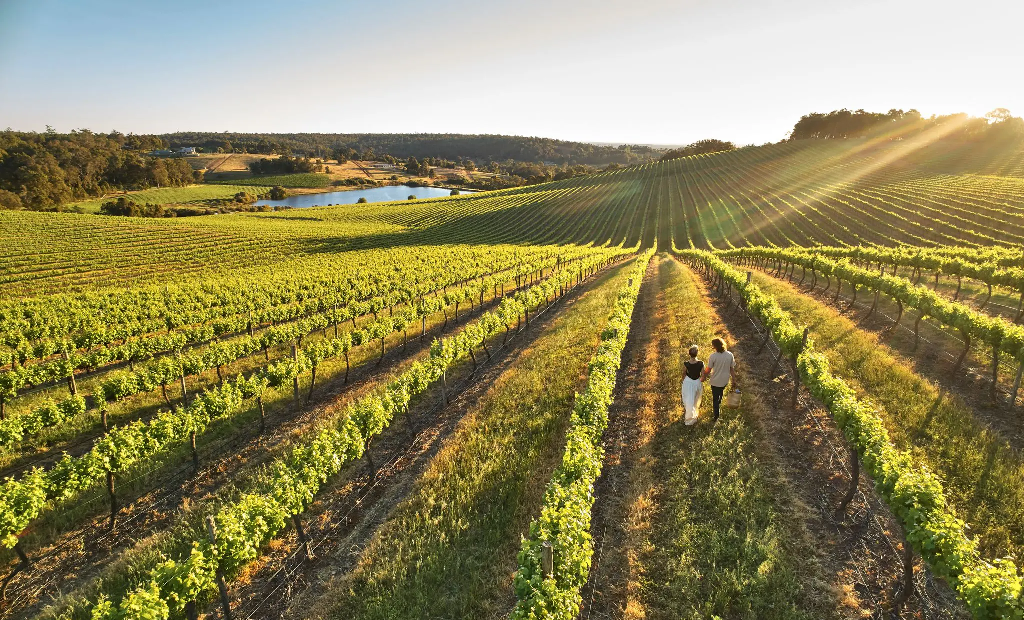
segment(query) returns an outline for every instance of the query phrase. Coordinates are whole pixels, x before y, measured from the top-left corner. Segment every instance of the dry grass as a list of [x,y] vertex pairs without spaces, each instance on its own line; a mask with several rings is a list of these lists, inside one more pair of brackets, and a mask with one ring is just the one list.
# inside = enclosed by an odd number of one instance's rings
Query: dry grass
[[243,171],[247,172],[250,163],[262,158],[275,159],[279,155],[269,155],[234,153],[223,154],[205,153],[185,158],[194,169],[205,169],[208,175],[212,174]]

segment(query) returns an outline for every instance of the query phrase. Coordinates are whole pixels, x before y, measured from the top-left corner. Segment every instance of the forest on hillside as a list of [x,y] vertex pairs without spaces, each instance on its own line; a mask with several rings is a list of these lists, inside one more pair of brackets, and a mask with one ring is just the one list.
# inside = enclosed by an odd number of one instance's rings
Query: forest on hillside
[[[292,155],[306,159],[414,161],[439,161],[484,169],[502,175],[501,184],[477,185],[477,189],[494,189],[557,180],[604,169],[735,149],[734,143],[709,138],[669,152],[642,145],[607,146],[536,137],[448,134],[260,134],[183,132],[162,135],[104,134],[79,129],[63,135],[48,128],[45,132],[0,131],[0,209],[53,210],[71,201],[120,191],[184,185],[203,180],[185,160],[151,155],[154,150],[193,146],[207,152],[235,152]],[[982,118],[964,114],[924,117],[917,111],[894,109],[884,113],[844,110],[804,115],[795,125],[787,140],[872,138],[900,140],[931,131],[930,143],[962,143],[1007,147],[1024,141],[1024,120],[999,107]]]
[[803,116],[795,125],[790,136],[790,140],[863,138],[878,135],[892,139],[906,138],[928,131],[936,131],[951,140],[982,140],[1021,139],[1024,135],[1024,119],[1014,116],[1006,108],[998,108],[981,117],[972,117],[964,113],[924,117],[915,109],[908,110],[892,109],[884,113],[867,112],[862,109],[852,111],[844,108],[827,113],[813,113]]
[[606,146],[547,138],[497,135],[435,134],[397,134],[243,133],[179,132],[159,136],[173,147],[197,146],[208,152],[241,152],[265,154],[290,154],[336,159],[335,153],[341,152],[343,158],[370,160],[385,154],[399,159],[432,157],[456,160],[471,159],[479,163],[491,161],[542,162],[602,166],[612,163],[628,165],[653,159],[660,152],[651,146],[631,145]]
[[0,208],[42,210],[59,206],[73,200],[102,195],[114,190],[187,185],[202,179],[185,160],[148,157],[144,152],[165,145],[158,137],[127,135],[116,132],[104,135],[81,129],[64,135],[50,130],[42,133],[6,131],[0,132]]

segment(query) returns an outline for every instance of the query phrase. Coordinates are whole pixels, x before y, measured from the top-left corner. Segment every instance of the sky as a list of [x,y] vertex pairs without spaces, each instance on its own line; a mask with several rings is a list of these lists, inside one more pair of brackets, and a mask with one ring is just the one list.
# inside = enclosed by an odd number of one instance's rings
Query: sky
[[144,133],[187,131],[279,132],[430,132],[515,134],[611,143],[684,144],[710,137],[751,145],[783,139],[802,114],[845,108],[878,111],[916,108],[926,115],[965,112],[979,116],[998,106],[1024,116],[1024,50],[1019,29],[1024,20],[1023,0],[861,0],[520,0],[513,2],[458,0],[363,2],[316,0],[203,0],[0,0],[0,127],[38,131],[84,129]]

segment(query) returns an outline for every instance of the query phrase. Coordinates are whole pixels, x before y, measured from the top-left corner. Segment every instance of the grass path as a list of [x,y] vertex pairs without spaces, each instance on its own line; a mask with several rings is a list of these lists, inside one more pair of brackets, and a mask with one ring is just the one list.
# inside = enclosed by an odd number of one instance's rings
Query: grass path
[[[681,349],[693,342],[703,345],[702,356],[705,360],[715,335],[730,337],[714,310],[707,304],[693,275],[676,261],[661,258],[649,283],[658,291],[655,298],[648,297],[637,311],[648,314],[649,332],[638,346],[639,372],[625,381],[626,397],[632,389],[638,399],[636,442],[627,455],[634,463],[623,489],[620,534],[609,536],[606,556],[594,576],[601,581],[594,603],[581,617],[648,619],[764,618],[793,619],[834,617],[835,601],[807,553],[801,523],[793,516],[788,492],[761,446],[750,403],[737,410],[726,410],[717,425],[710,422],[711,392],[706,388],[700,423],[691,428],[683,425],[678,393],[682,378]],[[599,503],[615,498],[598,497]]]
[[808,325],[819,349],[828,356],[835,372],[848,381],[862,394],[880,405],[887,428],[896,445],[908,449],[942,477],[948,499],[980,539],[982,553],[989,557],[1013,554],[1019,557],[1024,549],[1024,462],[1020,453],[976,420],[969,406],[938,384],[914,372],[912,361],[882,343],[878,335],[859,329],[854,322],[789,284],[755,271],[754,280],[767,291],[775,295],[782,307],[792,313],[796,321]]
[[545,485],[561,453],[564,432],[576,390],[586,376],[586,366],[624,278],[624,268],[619,268],[565,308],[553,320],[549,328],[522,352],[474,405],[420,479],[409,498],[399,505],[367,547],[354,570],[329,585],[316,611],[301,610],[304,617],[331,618],[496,618],[507,614],[513,603],[511,585],[520,539],[539,507]]

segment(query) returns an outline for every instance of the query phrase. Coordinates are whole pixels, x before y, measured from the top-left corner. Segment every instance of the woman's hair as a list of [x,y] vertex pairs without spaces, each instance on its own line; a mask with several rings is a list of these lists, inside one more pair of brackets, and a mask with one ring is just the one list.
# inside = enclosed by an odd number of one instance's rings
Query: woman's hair
[[694,344],[689,349],[689,353],[692,357],[696,357],[699,351],[699,347],[698,346]]
[[718,353],[724,352],[726,349],[724,340],[720,338],[716,338],[712,340],[712,345]]

